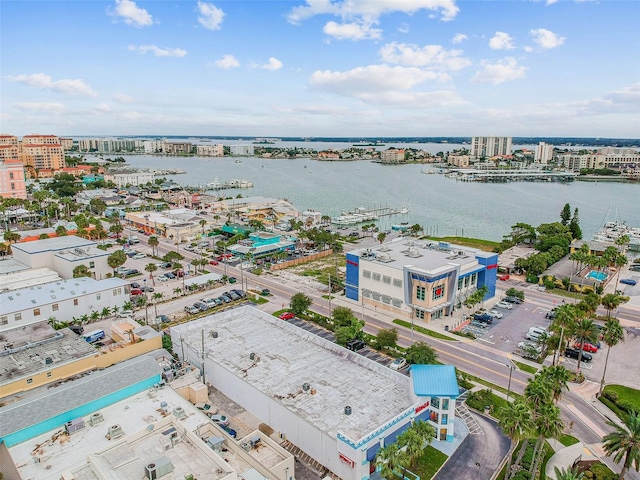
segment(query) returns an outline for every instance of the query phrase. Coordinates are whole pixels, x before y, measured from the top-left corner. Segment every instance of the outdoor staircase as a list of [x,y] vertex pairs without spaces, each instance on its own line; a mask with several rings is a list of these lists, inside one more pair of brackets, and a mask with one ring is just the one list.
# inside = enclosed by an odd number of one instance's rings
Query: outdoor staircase
[[468,395],[468,391],[466,391],[456,399],[456,412],[457,416],[461,418],[465,423],[471,435],[484,435],[484,432],[469,410],[466,406],[464,402]]

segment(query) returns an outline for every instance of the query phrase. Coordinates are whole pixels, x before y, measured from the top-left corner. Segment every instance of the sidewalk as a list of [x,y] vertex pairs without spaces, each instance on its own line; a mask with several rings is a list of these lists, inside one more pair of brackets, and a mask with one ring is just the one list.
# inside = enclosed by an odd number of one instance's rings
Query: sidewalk
[[582,398],[599,414],[606,419],[622,425],[622,420],[610,409],[596,398],[600,387],[599,383],[593,382],[588,380],[579,385],[577,385],[570,390]]

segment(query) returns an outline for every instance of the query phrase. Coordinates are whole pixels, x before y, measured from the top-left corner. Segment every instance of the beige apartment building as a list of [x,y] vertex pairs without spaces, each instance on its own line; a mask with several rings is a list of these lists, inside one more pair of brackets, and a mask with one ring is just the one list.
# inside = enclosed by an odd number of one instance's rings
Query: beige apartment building
[[512,137],[499,137],[491,136],[489,137],[473,137],[471,148],[471,157],[477,158],[484,157],[493,157],[499,155],[511,155],[512,145]]

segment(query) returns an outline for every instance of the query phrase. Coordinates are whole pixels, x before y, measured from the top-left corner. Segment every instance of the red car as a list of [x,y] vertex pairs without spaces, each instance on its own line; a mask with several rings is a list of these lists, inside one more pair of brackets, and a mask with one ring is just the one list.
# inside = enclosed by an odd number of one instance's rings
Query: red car
[[214,266],[219,264],[220,263],[216,260],[212,260],[209,262],[211,265],[215,265]]
[[279,318],[283,320],[287,320],[295,318],[295,314],[291,312],[286,312],[279,315]]
[[504,281],[506,281],[510,279],[510,276],[508,274],[504,274],[499,277],[499,280]]
[[138,288],[135,288],[131,290],[131,295],[139,295],[143,293],[142,289]]
[[[590,343],[584,343],[583,347],[583,351],[591,353],[597,353],[598,349],[596,346]],[[580,343],[576,343],[574,346],[575,349],[580,349]]]

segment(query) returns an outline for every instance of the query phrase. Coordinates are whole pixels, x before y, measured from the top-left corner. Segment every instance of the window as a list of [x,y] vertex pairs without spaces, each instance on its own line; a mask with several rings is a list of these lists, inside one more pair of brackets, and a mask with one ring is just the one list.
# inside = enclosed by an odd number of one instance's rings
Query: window
[[463,280],[464,279],[460,278],[458,280],[458,290],[461,290],[463,287]]
[[17,321],[18,321],[22,319],[21,313],[17,313],[15,314],[14,315],[14,320]]
[[450,399],[446,398],[442,400],[442,409],[444,410],[448,410],[449,408],[449,400]]
[[373,280],[380,281],[381,277],[381,274],[379,273],[373,273],[372,276]]
[[15,185],[12,181],[11,186],[11,190],[15,190]]
[[94,267],[95,269],[95,263],[94,261],[90,261],[89,264],[89,268],[93,269]]
[[401,307],[402,303],[402,300],[394,298],[392,300],[392,305],[395,307]]
[[367,278],[371,278],[371,272],[366,270],[363,270],[363,277]]
[[371,291],[367,289],[363,289],[362,292],[363,297],[365,297],[369,298],[371,295]]
[[40,308],[35,308],[33,311],[33,315],[35,316],[39,316],[41,312],[40,313]]
[[9,173],[9,177],[12,181],[14,178],[14,173],[12,172]]
[[52,311],[58,311],[59,309],[59,305],[57,304],[52,304]]
[[33,383],[33,379],[31,378],[27,379],[26,382],[27,384],[31,384]]
[[421,309],[416,309],[415,314],[416,318],[423,319],[425,318],[425,311]]
[[372,292],[372,298],[377,301],[379,301],[381,297],[381,294],[376,292]]
[[398,287],[402,287],[402,280],[393,278],[393,286]]
[[79,302],[77,298],[73,300],[73,302],[74,306],[78,306]]
[[51,378],[52,376],[52,372],[47,372],[47,378]]
[[6,325],[8,322],[8,316],[4,315],[5,316],[0,316],[0,325]]
[[448,423],[448,414],[442,414],[441,419],[441,424],[443,425],[447,425]]
[[101,298],[101,293],[97,293],[96,296],[96,300],[100,300]]
[[386,304],[390,304],[391,302],[391,297],[387,295],[382,295],[382,302]]
[[432,294],[432,299],[435,300],[442,298],[445,294],[445,291],[444,284],[440,285],[438,285],[434,287]]
[[432,397],[431,399],[431,403],[432,407],[436,408],[440,408],[440,398],[438,397]]
[[464,278],[464,286],[467,287],[469,286],[470,278],[469,276],[468,276]]
[[426,297],[426,288],[422,286],[417,286],[416,289],[416,299],[424,301]]
[[383,283],[390,284],[391,284],[391,277],[384,275],[382,278]]
[[118,289],[113,289],[113,296],[117,296],[117,293]]

